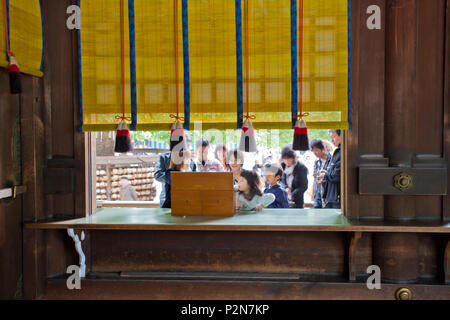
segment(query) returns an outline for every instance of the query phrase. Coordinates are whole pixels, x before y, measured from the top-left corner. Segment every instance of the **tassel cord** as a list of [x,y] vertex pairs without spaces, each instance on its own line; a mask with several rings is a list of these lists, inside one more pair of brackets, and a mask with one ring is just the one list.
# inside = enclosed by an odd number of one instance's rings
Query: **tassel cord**
[[4,18],[5,28],[6,46],[6,52],[9,57],[14,56],[13,52],[10,50],[9,33],[8,23],[7,14],[7,0],[3,0]]

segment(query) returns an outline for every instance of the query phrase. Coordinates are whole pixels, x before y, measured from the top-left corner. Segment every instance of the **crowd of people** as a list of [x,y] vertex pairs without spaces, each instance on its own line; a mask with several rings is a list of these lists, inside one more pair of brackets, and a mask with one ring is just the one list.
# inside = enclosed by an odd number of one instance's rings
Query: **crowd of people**
[[[290,144],[281,150],[281,158],[277,161],[271,157],[266,158],[263,164],[256,162],[251,171],[243,168],[245,154],[237,149],[229,150],[224,144],[217,145],[214,151],[214,157],[209,157],[210,142],[205,139],[201,139],[196,142],[193,154],[188,150],[177,152],[167,152],[160,155],[155,170],[154,178],[163,184],[160,196],[160,207],[165,208],[171,208],[171,172],[176,171],[209,172],[232,172],[236,198],[235,208],[241,210],[254,210],[258,211],[264,208],[305,208],[304,195],[308,187],[308,169],[297,157]],[[318,140],[311,141],[311,150],[316,158],[313,171],[313,194],[314,208],[341,208],[340,189],[340,156],[341,130],[329,130],[330,140],[336,148],[331,155],[326,141]],[[133,193],[126,181],[122,181],[123,193],[132,197]]]

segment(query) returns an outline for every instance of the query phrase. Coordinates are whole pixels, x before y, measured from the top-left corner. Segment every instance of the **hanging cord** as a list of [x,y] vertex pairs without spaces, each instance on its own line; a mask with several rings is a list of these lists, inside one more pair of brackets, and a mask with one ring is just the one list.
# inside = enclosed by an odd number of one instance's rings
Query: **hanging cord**
[[116,117],[115,118],[119,120],[126,121],[126,120],[131,121],[131,117],[125,117],[125,34],[124,19],[125,21],[124,12],[124,0],[120,0],[120,17],[121,39],[121,71],[122,103],[122,115],[116,115]]
[[176,115],[174,114],[170,114],[170,118],[174,118],[178,121],[184,121],[184,117],[180,117],[179,112],[179,67],[178,46],[178,0],[174,0],[174,37],[175,59],[175,70],[176,92]]
[[303,113],[303,0],[299,0],[300,4],[299,13],[299,67],[300,75],[299,96],[299,104],[300,112],[299,114],[294,116],[294,118],[299,119],[301,119],[309,115],[309,113]]
[[3,0],[4,12],[5,33],[6,39],[6,52],[9,57],[14,56],[13,52],[11,50],[10,52],[9,34],[8,22],[7,15],[7,0]]
[[249,15],[248,0],[244,0],[244,16],[245,26],[244,30],[245,48],[245,57],[246,79],[246,115],[240,115],[240,118],[251,119],[256,119],[256,116],[252,115],[251,117],[249,114],[249,39]]

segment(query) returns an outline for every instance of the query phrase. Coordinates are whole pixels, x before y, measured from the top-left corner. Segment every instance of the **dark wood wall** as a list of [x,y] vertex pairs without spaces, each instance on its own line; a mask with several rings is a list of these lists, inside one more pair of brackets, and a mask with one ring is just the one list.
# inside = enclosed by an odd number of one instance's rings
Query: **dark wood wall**
[[[352,116],[353,128],[349,133],[346,147],[348,180],[346,187],[346,214],[352,218],[398,219],[429,219],[438,221],[450,217],[449,204],[449,196],[362,196],[358,194],[357,169],[359,155],[367,153],[378,153],[388,157],[391,165],[409,161],[407,157],[412,153],[436,153],[449,158],[449,68],[449,1],[403,0],[352,1],[352,26],[360,26],[352,28]],[[381,6],[382,30],[370,30],[365,27],[367,18],[366,7],[373,4]]]
[[[16,297],[35,298],[43,294],[45,275],[64,272],[66,266],[76,262],[76,254],[65,247],[72,242],[65,234],[46,233],[38,230],[22,230],[22,221],[37,221],[59,216],[70,217],[79,217],[85,214],[84,177],[84,135],[77,131],[79,124],[77,45],[77,34],[66,28],[67,7],[72,4],[76,4],[77,0],[43,0],[45,44],[44,63],[44,78],[39,78],[22,75],[23,94],[13,96],[9,94],[9,83],[7,71],[0,68],[0,118],[2,122],[0,126],[0,179],[1,187],[22,184],[17,177],[21,174],[23,184],[27,186],[27,193],[13,201],[0,201],[0,260],[9,262],[0,264],[0,298],[12,298]],[[64,156],[77,160],[79,165],[75,180],[75,190],[70,193],[50,195],[44,195],[44,170],[47,159],[56,155]],[[21,126],[17,126],[19,100],[21,108]],[[21,155],[14,152],[16,145]],[[21,134],[14,129],[21,127]]]

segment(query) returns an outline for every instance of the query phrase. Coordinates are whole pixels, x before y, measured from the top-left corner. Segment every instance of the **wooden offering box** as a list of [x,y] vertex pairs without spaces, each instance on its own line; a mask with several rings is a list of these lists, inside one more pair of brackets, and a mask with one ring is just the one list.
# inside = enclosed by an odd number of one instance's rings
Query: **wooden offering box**
[[171,182],[172,180],[171,191],[171,203],[172,207],[171,214],[177,216],[234,216],[234,200],[233,177],[232,172],[171,172]]

